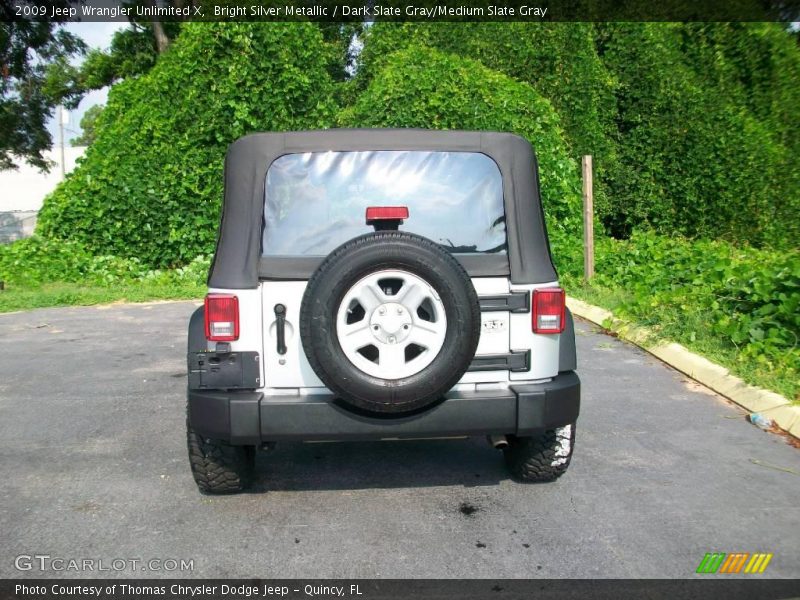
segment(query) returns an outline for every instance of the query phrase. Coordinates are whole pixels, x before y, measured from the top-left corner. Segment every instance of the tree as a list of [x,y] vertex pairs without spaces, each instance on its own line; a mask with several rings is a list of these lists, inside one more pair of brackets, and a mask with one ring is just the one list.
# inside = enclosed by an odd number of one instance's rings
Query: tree
[[77,241],[97,253],[136,258],[149,267],[166,267],[187,264],[199,255],[213,253],[223,188],[223,167],[226,148],[231,142],[251,132],[322,128],[331,126],[335,111],[332,80],[328,72],[330,53],[317,26],[311,23],[185,23],[179,37],[148,73],[113,85],[93,144],[88,148],[79,166],[46,198],[38,219],[37,232],[44,236]]
[[800,233],[800,170],[795,159],[800,151],[800,54],[793,36],[782,23],[463,23],[459,24],[378,22],[366,30],[353,87],[357,92],[370,85],[396,50],[417,45],[469,58],[530,86],[550,102],[558,115],[571,156],[595,155],[595,210],[607,234],[627,238],[636,228],[653,228],[662,233],[679,232],[687,236],[724,238],[772,246],[791,245]]
[[[50,164],[43,153],[52,146],[52,138],[46,127],[46,123],[51,117],[57,101],[45,92],[44,84],[49,66],[58,63],[67,65],[69,58],[85,52],[85,45],[80,38],[63,29],[62,24],[49,22],[12,21],[7,7],[3,4],[0,8],[0,69],[2,75],[0,82],[0,170],[17,168],[19,158],[44,171],[49,170]],[[64,5],[68,2],[57,2]]]
[[595,49],[593,24],[584,23],[510,23],[488,22],[459,23],[456,27],[449,23],[410,23],[378,22],[366,31],[364,48],[361,54],[355,84],[363,88],[392,52],[414,44],[421,44],[445,52],[477,60],[485,66],[529,85],[550,102],[558,114],[571,155],[576,158],[584,154],[603,157],[596,162],[595,208],[602,221],[613,209],[605,187],[605,173],[616,160],[613,136],[616,107],[613,82]]
[[368,84],[351,106],[341,112],[338,124],[347,127],[382,127],[484,130],[493,130],[517,133],[531,141],[538,153],[540,180],[549,233],[552,238],[577,240],[580,229],[580,188],[577,165],[569,156],[569,148],[559,117],[550,101],[531,86],[488,68],[474,60],[437,51],[429,47],[414,43],[399,51],[386,54],[374,70]]
[[335,81],[343,81],[349,78],[356,67],[358,51],[354,41],[358,40],[364,29],[364,24],[360,22],[352,23],[318,22],[317,24],[325,41],[328,45],[332,53],[331,65],[328,70]]
[[[168,36],[162,23],[158,21],[152,21],[152,30],[156,48],[159,54],[164,52],[169,45],[170,39]],[[148,4],[152,8],[156,7],[156,0],[149,0]]]
[[71,139],[71,146],[88,146],[96,139],[96,127],[97,119],[102,112],[104,107],[103,105],[94,105],[86,110],[80,121],[81,133],[78,137]]
[[606,23],[598,26],[598,46],[605,66],[615,79],[618,114],[616,118],[618,161],[606,178],[616,209],[606,226],[615,236],[626,237],[633,229],[650,227],[661,233],[714,238],[776,247],[796,245],[800,196],[797,190],[798,171],[791,148],[792,138],[797,139],[797,100],[791,56],[786,55],[777,69],[772,66],[787,49],[784,45],[786,33],[776,24],[743,24]]
[[[129,26],[114,33],[108,50],[96,49],[89,50],[80,66],[71,65],[68,60],[57,60],[52,62],[47,69],[45,89],[48,96],[70,108],[74,108],[88,92],[104,88],[124,79],[145,74],[153,68],[161,52],[180,32],[181,24],[173,22],[162,24],[146,22],[141,23],[131,22]],[[160,33],[155,33],[155,27],[160,29]]]
[[[132,20],[129,27],[115,32],[108,50],[94,49],[88,52],[80,68],[61,63],[52,66],[50,74],[51,85],[48,89],[49,94],[60,99],[69,107],[75,107],[87,92],[112,85],[120,80],[145,74],[154,66],[158,58],[178,36],[181,30],[181,23],[172,21],[164,23]],[[333,23],[319,22],[318,26],[326,43],[330,74],[337,82],[346,79],[354,66],[356,58],[352,42],[363,30],[363,23]],[[194,4],[189,0],[172,0],[171,4],[178,8]],[[126,5],[146,4],[152,6],[154,0],[129,0]]]

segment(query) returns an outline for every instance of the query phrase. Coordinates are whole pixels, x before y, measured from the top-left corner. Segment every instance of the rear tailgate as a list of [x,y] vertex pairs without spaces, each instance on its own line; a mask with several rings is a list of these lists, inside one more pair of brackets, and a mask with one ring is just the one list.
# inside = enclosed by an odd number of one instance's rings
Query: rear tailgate
[[[557,375],[559,335],[534,334],[531,329],[530,296],[533,288],[546,286],[510,286],[507,278],[489,277],[471,279],[481,302],[481,334],[475,360],[460,382],[465,384],[486,383],[499,383],[515,381],[544,379]],[[306,286],[305,281],[266,281],[261,284],[263,323],[265,386],[272,388],[320,388],[324,386],[312,369],[303,350],[299,332],[300,307]],[[284,339],[285,351],[280,353],[278,335],[278,317],[274,309],[279,306],[285,307]]]

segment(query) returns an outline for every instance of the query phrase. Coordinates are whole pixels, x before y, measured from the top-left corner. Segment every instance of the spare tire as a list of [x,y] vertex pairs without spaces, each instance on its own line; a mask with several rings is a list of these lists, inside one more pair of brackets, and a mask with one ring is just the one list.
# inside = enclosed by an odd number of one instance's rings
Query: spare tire
[[397,231],[379,231],[350,240],[333,251],[323,262],[309,280],[301,305],[300,330],[303,347],[310,364],[323,383],[347,405],[371,413],[397,414],[420,410],[437,403],[464,374],[474,357],[480,335],[480,310],[477,295],[469,277],[457,260],[435,242],[418,235]]

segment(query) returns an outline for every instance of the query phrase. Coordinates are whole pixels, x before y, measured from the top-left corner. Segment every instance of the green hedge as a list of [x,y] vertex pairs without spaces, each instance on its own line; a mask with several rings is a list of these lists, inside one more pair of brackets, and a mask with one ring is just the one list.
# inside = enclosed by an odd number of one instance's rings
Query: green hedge
[[6,245],[0,245],[0,281],[4,281],[10,289],[33,289],[55,282],[61,282],[100,286],[114,286],[120,284],[139,282],[151,282],[163,284],[183,282],[204,285],[210,263],[210,256],[197,256],[184,267],[167,270],[152,269],[137,258],[123,258],[111,255],[96,255],[78,242],[44,238],[38,235]]
[[486,66],[532,86],[554,106],[563,126],[572,158],[587,154],[595,155],[596,211],[608,234],[625,238],[637,227],[652,228],[664,234],[719,238],[761,246],[796,247],[800,232],[800,172],[796,158],[800,150],[800,49],[781,24],[561,23],[472,23],[468,24],[378,23],[367,31],[356,88],[368,85],[393,50],[419,44],[478,60]]
[[538,153],[543,201],[549,230],[577,234],[580,227],[580,186],[575,162],[570,157],[558,117],[551,104],[531,87],[491,70],[472,60],[439,52],[424,46],[412,46],[387,56],[353,106],[341,114],[340,123],[345,126],[388,127],[417,127],[439,129],[497,130],[517,133],[532,142]]
[[187,23],[176,41],[148,74],[114,85],[97,126],[97,140],[90,147],[80,165],[46,201],[39,217],[38,233],[46,237],[68,239],[86,245],[93,253],[135,258],[151,268],[186,264],[197,256],[213,252],[223,187],[223,160],[227,145],[248,132],[329,127],[335,112],[332,81],[328,73],[331,57],[318,28],[310,23],[279,24],[251,23]]
[[800,190],[790,189],[798,168],[787,163],[787,148],[778,139],[769,123],[759,119],[743,102],[725,91],[732,85],[720,76],[720,83],[703,70],[711,70],[712,57],[693,65],[691,47],[702,42],[683,24],[633,24],[603,24],[600,45],[604,63],[617,81],[617,160],[609,173],[607,184],[617,210],[610,229],[618,235],[628,235],[635,227],[651,227],[662,233],[714,238],[774,247],[796,246],[800,225]]
[[560,119],[570,156],[577,159],[586,153],[603,158],[596,163],[595,207],[602,221],[612,208],[604,187],[605,173],[614,161],[616,149],[613,139],[615,109],[614,82],[595,50],[593,25],[584,23],[461,23],[457,24],[393,23],[383,22],[370,27],[366,33],[356,84],[362,86],[369,82],[381,68],[384,58],[393,52],[413,44],[428,46],[449,53],[477,60],[485,66],[531,86],[552,104]]
[[[583,152],[595,155],[597,215],[608,233],[625,238],[640,226],[660,233],[723,239],[761,246],[796,247],[800,232],[800,171],[796,160],[800,147],[800,48],[779,24],[525,23],[401,24],[377,23],[366,30],[358,75],[353,82],[334,83],[342,75],[348,27],[320,27],[311,23],[197,23],[188,25],[148,74],[115,85],[98,126],[98,137],[78,169],[47,199],[39,220],[42,236],[80,241],[96,253],[135,257],[150,266],[180,265],[213,249],[222,189],[222,161],[226,144],[251,131],[329,127],[335,121],[339,101],[349,106],[338,118],[339,124],[495,128],[520,132],[534,141],[543,163],[548,208],[558,210],[559,203],[575,207],[577,160]],[[386,65],[408,72],[409,66],[398,64],[396,50],[409,52],[423,69],[422,48],[435,48],[435,65],[426,69],[426,78],[437,80],[436,68],[461,70],[466,81],[500,77],[506,94],[532,98],[532,110],[507,109],[490,88],[482,89],[480,112],[469,116],[465,94],[451,86],[462,111],[447,118],[448,102],[417,85],[413,116],[401,106],[385,106],[375,92],[375,80],[389,81]],[[578,223],[579,212],[559,211],[557,223],[568,228]],[[562,172],[567,160],[575,173]],[[559,131],[545,131],[554,122]]]
[[[704,340],[718,340],[712,347],[729,353],[739,370],[756,370],[767,378],[765,383],[792,398],[798,398],[800,391],[800,253],[738,248],[728,243],[659,236],[653,233],[635,233],[629,240],[598,239],[596,251],[596,277],[591,285],[611,292],[603,297],[615,312],[652,327],[666,337],[692,345]],[[573,246],[570,252],[561,255],[561,273],[569,284],[578,289],[582,268],[581,250]]]

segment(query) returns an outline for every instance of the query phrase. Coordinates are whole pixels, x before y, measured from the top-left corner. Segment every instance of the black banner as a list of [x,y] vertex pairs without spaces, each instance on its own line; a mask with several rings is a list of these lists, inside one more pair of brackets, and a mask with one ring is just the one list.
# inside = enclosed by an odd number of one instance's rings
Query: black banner
[[800,0],[488,0],[315,0],[54,0],[0,0],[0,21],[24,20],[74,22],[181,21],[273,21],[314,20],[336,22],[374,21],[378,20],[393,21],[457,22],[480,21],[634,21],[743,22],[776,21],[791,22],[800,20]]
[[702,578],[687,580],[394,580],[183,580],[173,579],[151,580],[118,579],[2,580],[0,584],[0,599],[5,600],[133,600],[243,600],[287,598],[293,600],[331,600],[335,598],[350,600],[383,600],[391,598],[438,599],[477,599],[486,600],[595,598],[617,600],[648,598],[677,600],[702,598],[708,600],[781,600],[800,596],[800,580],[724,579],[706,579]]

